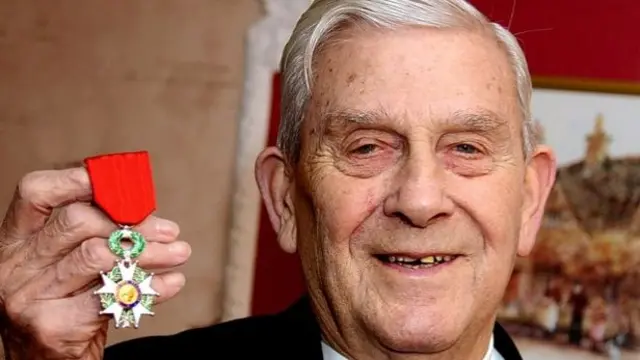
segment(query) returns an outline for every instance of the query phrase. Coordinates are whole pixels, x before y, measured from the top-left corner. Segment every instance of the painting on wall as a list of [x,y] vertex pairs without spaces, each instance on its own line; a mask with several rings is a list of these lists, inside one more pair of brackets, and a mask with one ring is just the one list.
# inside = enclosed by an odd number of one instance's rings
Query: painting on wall
[[577,15],[574,0],[505,1],[471,0],[484,14],[506,26],[516,35],[526,54],[535,87],[532,104],[533,118],[538,121],[541,139],[555,149],[558,159],[557,181],[549,200],[537,243],[530,257],[521,259],[516,268],[499,314],[499,320],[515,339],[526,360],[640,359],[640,142],[636,141],[640,128],[640,72],[637,63],[640,58],[640,48],[629,46],[624,37],[639,18],[639,3],[628,0],[615,9],[598,2],[583,2],[584,8]]
[[525,359],[565,360],[578,359],[640,359],[640,145],[636,137],[640,115],[640,95],[541,89],[535,89],[533,100],[533,115],[539,126],[540,139],[554,148],[558,158],[557,180],[547,205],[546,213],[531,257],[519,259],[499,314],[499,320],[515,339]]

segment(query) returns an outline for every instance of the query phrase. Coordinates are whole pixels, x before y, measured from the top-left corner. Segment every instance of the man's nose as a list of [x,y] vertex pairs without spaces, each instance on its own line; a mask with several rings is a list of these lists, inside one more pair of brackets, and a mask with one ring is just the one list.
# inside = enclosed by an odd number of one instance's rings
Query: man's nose
[[385,200],[384,211],[387,216],[396,217],[412,226],[424,228],[438,219],[450,216],[454,209],[454,204],[445,191],[446,173],[435,156],[422,155],[409,157],[392,180],[391,191]]

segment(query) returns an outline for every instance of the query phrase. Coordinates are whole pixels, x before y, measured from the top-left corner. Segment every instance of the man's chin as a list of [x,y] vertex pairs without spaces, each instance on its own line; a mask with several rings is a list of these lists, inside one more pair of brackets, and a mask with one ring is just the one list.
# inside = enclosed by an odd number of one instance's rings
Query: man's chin
[[399,353],[408,353],[431,354],[445,351],[453,346],[462,335],[462,320],[453,314],[442,314],[422,313],[418,311],[414,313],[396,314],[392,317],[387,314],[375,320],[369,319],[368,329],[374,332],[381,345],[388,350]]

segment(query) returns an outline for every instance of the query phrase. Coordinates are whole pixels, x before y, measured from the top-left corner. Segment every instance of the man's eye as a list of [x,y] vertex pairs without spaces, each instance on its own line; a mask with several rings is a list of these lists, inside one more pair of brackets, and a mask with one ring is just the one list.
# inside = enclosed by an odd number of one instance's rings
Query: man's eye
[[476,154],[480,152],[480,150],[476,147],[470,144],[464,143],[460,144],[455,145],[455,150],[462,153],[467,154]]
[[375,144],[366,144],[361,146],[360,146],[353,150],[352,153],[363,155],[369,154],[377,150],[378,146]]

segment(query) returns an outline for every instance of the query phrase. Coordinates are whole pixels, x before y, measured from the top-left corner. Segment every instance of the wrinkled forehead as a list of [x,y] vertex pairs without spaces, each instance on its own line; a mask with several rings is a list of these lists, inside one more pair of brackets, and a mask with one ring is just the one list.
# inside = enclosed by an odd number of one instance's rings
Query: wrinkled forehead
[[318,126],[341,126],[347,123],[381,121],[422,121],[463,122],[484,128],[504,124],[516,129],[520,127],[522,119],[518,101],[516,81],[506,54],[495,38],[485,32],[465,29],[441,29],[412,27],[393,30],[349,29],[334,37],[322,47],[314,62],[314,76],[311,99],[307,111],[308,118]]

